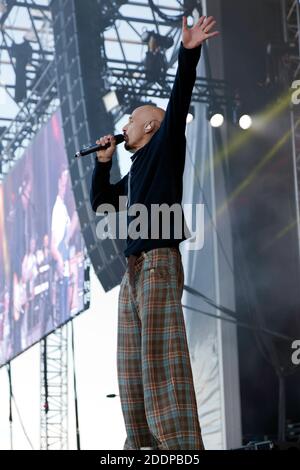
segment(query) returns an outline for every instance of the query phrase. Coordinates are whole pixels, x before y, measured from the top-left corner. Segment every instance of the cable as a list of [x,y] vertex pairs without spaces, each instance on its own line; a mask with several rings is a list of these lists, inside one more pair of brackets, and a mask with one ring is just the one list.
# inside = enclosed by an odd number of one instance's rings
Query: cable
[[47,358],[47,336],[44,340],[42,345],[43,349],[43,362],[44,366],[43,375],[45,394],[44,411],[46,416],[49,410],[49,400],[48,381],[48,370],[47,363],[48,365]]
[[196,308],[184,305],[182,305],[182,307],[187,309],[219,320],[226,321],[240,327],[253,330],[254,331],[259,329],[261,332],[261,330],[265,333],[272,336],[285,340],[290,341],[288,342],[293,341],[293,340],[294,339],[271,330],[262,328],[258,328],[257,326],[253,325],[230,318],[228,318],[204,311],[200,310]]
[[187,148],[189,157],[192,165],[194,169],[194,171],[202,196],[203,201],[205,204],[210,220],[210,221],[215,232],[222,252],[230,270],[233,275],[234,275],[234,270],[232,265],[226,252],[226,250],[224,246],[216,226],[215,222],[214,222],[212,214],[209,209],[209,205],[207,200],[203,189],[197,173],[196,171],[196,167],[192,159],[192,153],[188,144],[187,142]]
[[221,305],[222,304],[217,304],[202,293],[188,286],[184,285],[184,289],[191,294],[197,296],[201,297],[203,300],[211,306],[221,311],[226,314],[237,318],[238,317],[237,313],[230,309]]
[[162,12],[158,6],[154,4],[153,0],[149,0],[149,5],[154,12],[158,14],[157,15],[167,22],[178,23],[182,21],[182,15],[174,16],[169,16]]
[[12,396],[13,398],[14,404],[17,412],[20,423],[24,434],[32,450],[34,450],[33,444],[32,443],[27,433],[19,411],[14,395]]
[[76,432],[77,450],[81,450],[80,439],[79,416],[78,413],[78,401],[77,388],[77,384],[75,366],[75,353],[74,336],[74,332],[73,321],[71,321],[71,327],[72,345],[72,349],[73,369],[73,377],[74,391],[75,411],[76,428]]
[[[200,292],[188,286],[184,285],[184,290],[195,296],[199,296],[207,303],[211,306],[227,315],[234,316],[232,317],[239,318],[238,313],[221,305],[222,304],[217,304],[206,296]],[[295,339],[288,336],[282,334],[262,327],[258,328],[254,325],[248,324],[252,329],[262,331],[270,335],[272,335],[288,341],[292,341]],[[238,320],[229,319],[232,323],[236,323],[237,321],[241,324]],[[229,320],[225,317],[220,317],[225,320]],[[216,318],[220,318],[218,315]],[[204,313],[206,312],[201,312]]]
[[12,387],[11,374],[11,370],[10,363],[8,363],[7,368],[9,383],[9,413],[10,433],[10,447],[12,451],[13,449],[13,425],[12,406]]
[[34,450],[33,444],[32,443],[27,433],[18,407],[12,390],[11,369],[10,363],[8,363],[7,368],[8,376],[9,380],[10,400],[9,413],[9,417],[11,432],[11,449],[13,448],[12,437],[12,423],[13,425],[12,408],[11,404],[13,400],[15,406],[20,423],[24,434],[32,450]]

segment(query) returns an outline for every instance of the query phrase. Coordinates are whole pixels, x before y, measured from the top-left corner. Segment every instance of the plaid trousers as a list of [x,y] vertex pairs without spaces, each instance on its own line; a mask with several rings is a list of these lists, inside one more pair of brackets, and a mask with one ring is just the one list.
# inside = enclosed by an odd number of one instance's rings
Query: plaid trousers
[[121,283],[119,296],[117,362],[119,391],[127,436],[123,450],[137,450],[143,447],[162,449],[204,450],[199,421],[191,366],[181,301],[184,279],[184,275],[180,250],[171,248],[160,248],[145,252],[134,259],[134,265],[128,266]]

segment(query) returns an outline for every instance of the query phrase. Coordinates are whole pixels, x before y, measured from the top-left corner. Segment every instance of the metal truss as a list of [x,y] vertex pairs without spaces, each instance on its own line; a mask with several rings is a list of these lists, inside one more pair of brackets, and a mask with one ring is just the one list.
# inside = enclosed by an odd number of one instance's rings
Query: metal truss
[[[181,37],[181,18],[183,13],[197,17],[201,14],[201,0],[168,0],[163,3],[150,0],[98,0],[102,22],[99,26],[99,31],[104,47],[98,48],[104,64],[104,89],[98,91],[103,95],[110,90],[118,90],[125,95],[125,99],[118,111],[114,113],[115,123],[138,100],[161,98],[168,98],[174,78],[176,61]],[[7,4],[6,10],[0,18],[0,52],[5,50],[8,57],[7,63],[0,58],[1,68],[5,65],[10,67],[10,83],[5,83],[0,75],[0,85],[13,100],[15,66],[11,51],[11,45],[16,39],[13,34],[25,33],[34,50],[33,61],[27,67],[28,96],[23,102],[18,104],[19,110],[11,116],[0,116],[0,130],[2,173],[6,175],[38,130],[59,105],[55,80],[53,34],[49,4],[49,0],[29,0],[25,1],[7,0],[0,1]],[[173,46],[165,51],[166,67],[166,75],[162,83],[150,83],[146,79],[144,61],[148,46],[142,36],[148,30],[163,37],[173,39]],[[233,101],[225,81],[198,79],[193,94],[193,102],[216,103],[222,105]],[[28,27],[24,28],[17,18],[21,16],[26,14]],[[14,13],[15,21],[11,18]]]
[[[116,92],[122,96],[122,104],[113,112],[115,123],[125,114],[131,110],[135,103],[138,105],[141,99],[151,101],[157,99],[168,99],[170,95],[174,79],[174,75],[168,73],[165,77],[163,86],[153,82],[151,83],[146,80],[145,72],[132,69],[126,70],[115,68],[110,68],[107,80],[110,84],[109,89]],[[235,101],[234,97],[226,82],[222,80],[208,80],[198,77],[193,90],[192,102],[204,103],[209,105],[213,102],[215,106],[227,107],[230,103],[233,107]]]
[[[54,63],[50,62],[42,75],[36,83],[31,92],[18,113],[13,120],[9,121],[8,125],[0,135],[0,139],[2,148],[1,157],[2,171],[0,175],[0,180],[3,179],[13,166],[16,161],[20,158],[40,128],[47,122],[59,105],[57,95],[55,73]],[[41,89],[41,94],[36,91]]]
[[[158,6],[152,1],[132,1],[125,2],[119,10],[115,12],[114,23],[104,31],[104,41],[105,47],[102,53],[106,63],[105,78],[106,90],[119,92],[122,98],[119,109],[113,112],[115,123],[136,103],[153,99],[167,99],[170,94],[176,69],[176,65],[181,36],[182,14],[184,13],[197,19],[202,13],[201,0],[187,1],[179,1],[173,0],[162,2]],[[149,82],[146,77],[145,58],[148,46],[145,42],[143,35],[146,31],[151,31],[163,37],[173,39],[173,46],[165,51],[166,65],[167,72],[162,82]],[[197,78],[193,94],[192,101],[205,103],[223,107],[230,106],[235,106],[235,100],[228,86],[224,81],[201,78]],[[140,60],[136,60],[138,56]]]
[[289,55],[290,66],[292,67],[292,75],[295,79],[298,76],[300,68],[300,33],[299,35],[300,27],[300,5],[299,0],[281,0],[282,5],[283,21],[284,42],[291,48],[291,52]]
[[[290,76],[291,80],[296,80],[298,77],[300,69],[300,4],[299,0],[282,0],[283,23],[284,37],[285,44],[291,49],[291,53],[289,55],[289,65],[291,72]],[[291,103],[290,108],[290,116],[291,128],[292,144],[294,171],[295,202],[299,253],[299,263],[300,261],[300,104],[295,104]],[[292,86],[292,81],[289,85]]]
[[[0,0],[0,63],[1,67],[0,72],[0,85],[4,90],[3,96],[10,98],[10,101],[14,101],[14,94],[16,87],[16,62],[14,54],[14,45],[19,44],[23,41],[27,41],[32,49],[32,54],[26,65],[25,72],[27,85],[27,89],[30,90],[35,87],[35,91],[37,91],[35,85],[49,64],[53,61],[54,55],[52,26],[51,25],[51,17],[48,0],[29,0],[25,1],[11,0]],[[18,105],[5,116],[0,115],[0,122],[4,120],[8,121],[15,119],[14,109],[23,105]],[[27,99],[27,103],[33,100],[38,98],[32,95],[31,100]]]
[[68,450],[68,325],[66,325],[50,335],[41,342],[40,367],[40,395],[41,399],[40,420],[40,450]]
[[[0,0],[0,101],[2,105],[0,113],[0,128],[1,178],[8,173],[13,164],[22,154],[39,129],[49,118],[58,105],[55,79],[53,37],[48,0],[30,1]],[[15,44],[20,44],[24,39],[28,42],[32,50],[32,56],[25,68],[27,94],[21,101],[15,102],[16,84],[16,63],[13,52]]]

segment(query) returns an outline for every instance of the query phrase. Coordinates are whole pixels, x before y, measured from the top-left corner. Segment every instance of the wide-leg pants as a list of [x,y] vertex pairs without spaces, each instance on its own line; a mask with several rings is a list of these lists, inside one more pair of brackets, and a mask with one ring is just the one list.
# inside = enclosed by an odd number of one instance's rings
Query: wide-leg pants
[[183,449],[204,450],[198,416],[193,379],[181,301],[184,279],[184,275],[180,250],[171,248],[159,248],[143,253],[136,259],[130,283],[128,266],[121,283],[119,296],[117,360],[119,391],[127,436],[123,449],[139,449],[144,446],[159,449]]

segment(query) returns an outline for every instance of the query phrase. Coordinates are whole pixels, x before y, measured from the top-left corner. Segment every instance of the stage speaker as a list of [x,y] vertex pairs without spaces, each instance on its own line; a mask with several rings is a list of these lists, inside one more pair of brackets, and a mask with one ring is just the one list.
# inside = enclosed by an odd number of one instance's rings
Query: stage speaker
[[[99,240],[96,235],[96,224],[99,220],[91,209],[89,195],[91,180],[94,164],[94,156],[89,156],[78,159],[74,158],[76,152],[87,144],[93,144],[101,136],[113,132],[114,126],[112,118],[106,111],[101,98],[105,93],[105,86],[103,78],[103,72],[106,66],[104,51],[104,41],[99,4],[94,0],[52,0],[51,5],[54,32],[57,85],[61,108],[62,121],[66,150],[68,157],[71,180],[82,232],[92,264],[103,287],[107,291],[119,284],[125,271],[126,263],[124,254],[125,240]],[[111,183],[116,182],[121,178],[117,160],[113,158],[113,164],[111,172]]]

